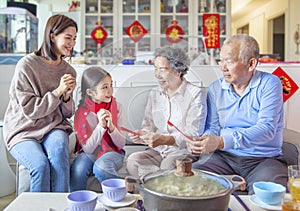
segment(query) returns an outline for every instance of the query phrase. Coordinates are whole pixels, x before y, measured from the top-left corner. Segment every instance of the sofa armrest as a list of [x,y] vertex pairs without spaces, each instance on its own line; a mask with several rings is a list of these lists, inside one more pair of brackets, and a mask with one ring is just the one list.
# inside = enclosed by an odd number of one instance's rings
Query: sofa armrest
[[300,164],[300,133],[289,129],[284,128],[283,133],[283,139],[284,141],[282,149],[283,153],[288,165],[295,165]]

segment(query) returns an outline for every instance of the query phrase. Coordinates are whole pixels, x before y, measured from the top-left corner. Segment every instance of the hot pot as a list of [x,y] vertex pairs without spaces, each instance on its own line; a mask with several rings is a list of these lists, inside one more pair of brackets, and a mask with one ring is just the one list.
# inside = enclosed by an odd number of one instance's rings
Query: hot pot
[[[177,160],[177,170],[161,170],[144,175],[138,179],[130,177],[125,178],[128,191],[132,193],[135,189],[141,192],[145,210],[148,211],[169,211],[181,211],[210,210],[227,211],[231,193],[238,189],[245,190],[245,180],[241,177],[236,175],[224,176],[201,170],[191,169],[192,160],[188,159]],[[176,196],[157,191],[152,187],[147,184],[151,184],[151,180],[171,176],[172,178],[174,173],[178,177],[179,177],[177,181],[185,182],[189,180],[190,181],[197,177],[206,178],[213,183],[217,183],[224,187],[219,192],[212,194],[208,193],[202,196]],[[188,180],[185,179],[189,176]],[[178,184],[172,184],[173,186]]]

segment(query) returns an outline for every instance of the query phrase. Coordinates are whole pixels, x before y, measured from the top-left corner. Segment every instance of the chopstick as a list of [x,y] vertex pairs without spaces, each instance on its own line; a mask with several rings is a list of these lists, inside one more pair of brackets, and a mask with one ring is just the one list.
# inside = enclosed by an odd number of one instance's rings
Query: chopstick
[[250,209],[242,200],[238,195],[236,192],[232,192],[232,194],[241,205],[246,211],[250,211]]
[[190,141],[193,142],[195,142],[195,140],[194,140],[189,136],[182,132],[181,130],[168,120],[167,124],[172,127],[173,127],[186,138]]
[[139,136],[140,136],[140,134],[133,131],[124,127],[118,127],[119,130],[124,131],[125,131],[134,135]]

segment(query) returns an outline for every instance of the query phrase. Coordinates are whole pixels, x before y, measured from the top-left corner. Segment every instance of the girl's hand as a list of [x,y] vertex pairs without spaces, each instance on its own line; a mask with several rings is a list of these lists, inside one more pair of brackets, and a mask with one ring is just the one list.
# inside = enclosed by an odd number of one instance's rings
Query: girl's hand
[[111,133],[112,132],[114,131],[115,127],[112,122],[112,116],[110,112],[108,110],[104,109],[100,109],[97,114],[100,126],[106,129],[107,127]]

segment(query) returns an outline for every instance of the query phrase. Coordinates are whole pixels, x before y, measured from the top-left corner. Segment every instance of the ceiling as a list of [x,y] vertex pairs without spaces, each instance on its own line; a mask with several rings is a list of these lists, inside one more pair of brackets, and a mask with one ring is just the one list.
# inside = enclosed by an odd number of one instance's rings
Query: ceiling
[[248,11],[253,11],[258,8],[259,8],[267,3],[271,2],[273,0],[231,0],[231,16],[232,20],[238,19],[244,15],[247,14]]

